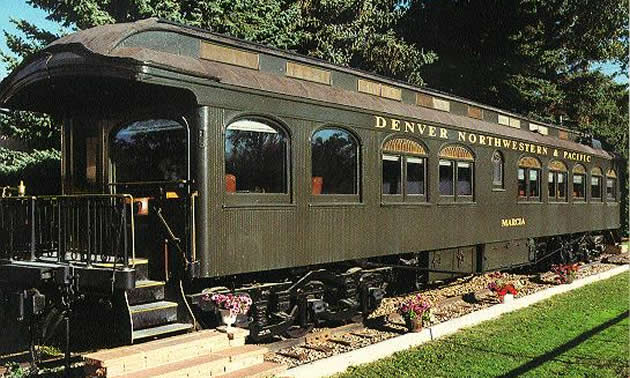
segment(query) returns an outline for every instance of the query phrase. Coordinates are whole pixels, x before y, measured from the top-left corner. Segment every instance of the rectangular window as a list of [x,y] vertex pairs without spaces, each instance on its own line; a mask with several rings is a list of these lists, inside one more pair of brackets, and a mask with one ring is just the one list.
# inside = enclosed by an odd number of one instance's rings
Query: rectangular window
[[401,194],[401,165],[399,156],[383,155],[383,194],[396,195]]
[[558,195],[556,188],[556,177],[557,173],[553,172],[549,172],[548,175],[548,194],[550,199],[556,199]]
[[472,195],[472,164],[467,162],[457,162],[457,195]]
[[591,177],[591,194],[592,198],[597,199],[601,199],[601,177],[595,176],[596,177]]
[[450,196],[454,195],[453,185],[454,187],[454,175],[453,162],[445,160],[439,160],[439,189],[441,195]]
[[406,174],[406,189],[408,195],[424,195],[425,191],[424,188],[425,184],[425,180],[424,159],[420,158],[411,157],[407,157]]
[[567,184],[566,173],[558,173],[558,199],[565,200],[566,200],[567,190]]
[[607,178],[607,186],[606,190],[607,194],[607,199],[612,200],[616,200],[616,184],[615,179],[611,178]]
[[536,169],[530,169],[529,172],[529,197],[533,199],[539,198],[540,196],[540,182],[539,178],[540,174],[540,171]]
[[574,198],[583,199],[584,199],[585,196],[584,175],[574,174],[573,179],[573,194]]
[[518,189],[519,197],[526,197],[527,186],[526,184],[525,169],[523,168],[519,168],[518,171]]

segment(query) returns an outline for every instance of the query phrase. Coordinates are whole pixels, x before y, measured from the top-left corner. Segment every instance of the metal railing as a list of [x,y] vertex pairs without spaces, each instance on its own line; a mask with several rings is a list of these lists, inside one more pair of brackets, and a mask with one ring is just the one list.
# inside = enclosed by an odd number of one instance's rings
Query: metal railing
[[36,252],[33,244],[34,216],[36,197],[8,197],[4,198],[0,198],[0,260],[34,260]]
[[29,197],[12,197],[0,198],[0,258],[5,260],[52,261],[67,263],[80,263],[88,265],[107,263],[115,267],[129,267],[135,259],[133,196],[124,194],[87,194],[85,195],[72,195]]

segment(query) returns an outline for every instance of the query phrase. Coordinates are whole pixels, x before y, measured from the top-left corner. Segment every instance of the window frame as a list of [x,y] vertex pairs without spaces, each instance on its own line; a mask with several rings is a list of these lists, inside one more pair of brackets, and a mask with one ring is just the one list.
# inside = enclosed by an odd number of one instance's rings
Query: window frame
[[[292,136],[288,127],[283,123],[276,119],[264,116],[256,115],[246,115],[231,119],[223,126],[222,150],[222,158],[221,162],[222,166],[221,186],[224,200],[224,206],[229,207],[254,206],[277,205],[287,205],[292,203],[293,193],[293,180],[292,169],[293,165],[292,148]],[[237,192],[231,193],[226,190],[226,166],[227,162],[225,149],[227,140],[228,127],[235,123],[243,120],[247,120],[262,123],[272,128],[281,130],[285,135],[285,163],[286,193],[242,193]]]
[[[383,142],[380,149],[380,157],[379,166],[380,172],[381,200],[383,204],[402,203],[428,203],[428,171],[427,167],[428,161],[428,150],[425,144],[419,141],[414,138],[410,138],[406,136],[396,135],[391,137],[386,138]],[[400,193],[396,194],[392,194],[384,193],[383,188],[383,183],[384,173],[383,169],[385,156],[389,156],[398,158],[400,173]],[[423,175],[424,179],[423,184],[423,194],[410,194],[408,191],[408,170],[410,157],[412,159],[420,159],[422,162]],[[398,150],[399,151],[386,149],[386,144],[395,140],[404,140],[418,145],[422,152],[413,152]]]
[[[363,147],[361,138],[353,131],[343,126],[332,124],[328,124],[318,126],[312,130],[307,142],[309,154],[306,158],[309,172],[307,176],[311,178],[307,183],[309,199],[311,205],[342,204],[362,204],[362,166],[363,162],[362,153]],[[339,130],[348,134],[353,140],[355,144],[356,154],[355,181],[356,193],[352,194],[312,194],[313,182],[312,183],[313,172],[313,150],[312,146],[314,135],[323,130]]]
[[[524,203],[537,203],[542,202],[542,188],[543,172],[542,165],[539,159],[533,156],[527,155],[522,155],[517,161],[517,197],[519,202]],[[530,196],[531,188],[531,181],[530,172],[533,171],[537,171],[538,175],[538,196]],[[519,178],[518,174],[521,169],[524,170],[525,188],[525,195],[521,197],[518,187],[518,182]],[[530,167],[523,164],[524,159],[533,159],[537,163],[538,167]]]
[[[492,154],[491,158],[492,168],[492,179],[491,183],[493,191],[505,191],[505,159],[503,155],[499,150],[495,150]],[[500,167],[501,179],[499,184],[495,179],[495,170],[498,164],[498,166]],[[498,156],[499,160],[497,163],[495,160],[495,156]]]
[[[608,202],[616,203],[619,201],[618,190],[617,184],[618,180],[615,169],[609,168],[605,174],[606,190],[605,200]],[[608,195],[608,181],[612,181],[613,185],[612,186],[612,196]]]
[[[590,178],[589,183],[591,199],[594,203],[600,203],[604,201],[603,188],[603,173],[600,167],[593,167],[590,172]],[[593,195],[593,179],[598,179],[599,195],[597,197]]]
[[[586,203],[587,199],[588,193],[587,194],[588,187],[587,183],[589,182],[587,172],[585,166],[580,164],[575,164],[571,171],[571,180],[572,188],[571,197],[574,202],[582,203]],[[583,191],[584,193],[582,197],[575,196],[576,191],[575,190],[575,184],[576,186],[575,177],[580,175],[582,178]],[[585,173],[578,172],[576,173],[577,168],[581,166]]]
[[[191,128],[186,117],[173,114],[142,112],[141,116],[136,116],[117,123],[112,127],[106,129],[108,130],[103,129],[104,135],[99,137],[99,145],[102,137],[104,142],[101,146],[105,156],[107,171],[104,175],[106,179],[109,192],[113,194],[120,192],[119,187],[122,188],[137,183],[133,181],[120,181],[115,177],[117,169],[113,160],[112,151],[112,146],[113,138],[124,128],[134,123],[153,120],[164,120],[176,122],[181,125],[186,134],[186,167],[185,178],[174,181],[165,180],[151,181],[152,184],[163,184],[167,185],[180,184],[190,184],[192,175],[192,153]],[[99,174],[98,170],[101,163],[99,158],[97,162],[97,182]]]
[[[549,202],[560,203],[568,203],[568,185],[569,177],[567,165],[563,162],[559,160],[551,160],[548,164],[547,187],[548,193],[548,198]],[[559,178],[562,174],[564,177],[564,197],[558,197],[559,186],[560,188]],[[554,190],[552,195],[549,190],[549,178],[551,175],[554,179]],[[562,165],[562,168],[553,167],[554,161]]]
[[[455,144],[451,143],[442,146],[438,153],[438,171],[437,175],[438,185],[438,194],[441,203],[475,203],[475,177],[476,169],[475,167],[476,157],[473,151],[463,144]],[[458,163],[462,163],[460,162],[469,163],[471,172],[470,195],[458,194],[458,184],[459,180],[458,173]],[[442,162],[450,162],[452,169],[452,195],[442,194],[440,190],[440,177],[439,168]],[[461,158],[446,156],[442,153],[449,147],[457,147],[465,149],[470,154],[471,158]]]

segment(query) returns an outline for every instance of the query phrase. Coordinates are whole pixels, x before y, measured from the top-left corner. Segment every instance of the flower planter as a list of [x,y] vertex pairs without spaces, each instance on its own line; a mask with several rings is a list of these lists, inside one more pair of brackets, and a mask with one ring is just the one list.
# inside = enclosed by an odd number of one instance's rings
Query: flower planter
[[422,319],[415,318],[413,319],[406,318],[405,321],[407,327],[409,332],[421,332],[423,327]]
[[229,330],[232,326],[236,321],[237,317],[237,315],[233,315],[230,310],[223,309],[219,309],[219,310],[223,324],[225,324]]

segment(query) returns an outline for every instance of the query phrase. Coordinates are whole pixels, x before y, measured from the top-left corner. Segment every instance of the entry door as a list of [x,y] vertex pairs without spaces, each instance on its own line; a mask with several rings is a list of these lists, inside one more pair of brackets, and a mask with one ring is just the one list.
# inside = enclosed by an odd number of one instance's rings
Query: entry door
[[170,119],[149,119],[126,123],[112,131],[109,138],[110,186],[113,192],[130,194],[134,197],[136,212],[135,220],[136,240],[136,255],[149,259],[150,278],[157,280],[168,280],[177,274],[189,249],[190,221],[190,194],[189,133],[183,122]]
[[62,159],[63,163],[63,194],[99,193],[102,189],[102,170],[101,162],[102,146],[100,142],[101,130],[98,124],[77,119],[69,120],[64,123]]

